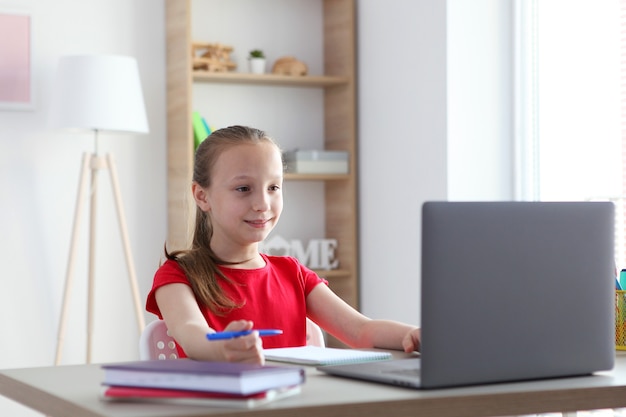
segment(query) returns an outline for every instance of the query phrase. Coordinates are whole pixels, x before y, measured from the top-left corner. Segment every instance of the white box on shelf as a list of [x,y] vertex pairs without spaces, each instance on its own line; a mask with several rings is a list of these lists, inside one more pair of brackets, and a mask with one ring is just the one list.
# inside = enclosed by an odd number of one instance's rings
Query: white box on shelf
[[330,151],[308,150],[297,150],[284,153],[284,159],[286,166],[286,171],[290,173],[323,174],[345,174],[349,172],[348,155],[348,151]]

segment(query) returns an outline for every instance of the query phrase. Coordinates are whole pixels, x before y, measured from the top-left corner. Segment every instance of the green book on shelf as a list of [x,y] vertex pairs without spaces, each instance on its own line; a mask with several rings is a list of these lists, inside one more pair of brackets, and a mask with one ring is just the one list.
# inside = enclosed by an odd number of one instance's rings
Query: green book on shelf
[[212,132],[212,130],[206,121],[204,117],[201,118],[201,119],[205,128],[206,132],[207,132],[207,136],[211,134]]
[[206,124],[203,119],[197,111],[192,112],[192,123],[194,135],[194,151],[198,146],[209,134],[208,130],[207,132]]

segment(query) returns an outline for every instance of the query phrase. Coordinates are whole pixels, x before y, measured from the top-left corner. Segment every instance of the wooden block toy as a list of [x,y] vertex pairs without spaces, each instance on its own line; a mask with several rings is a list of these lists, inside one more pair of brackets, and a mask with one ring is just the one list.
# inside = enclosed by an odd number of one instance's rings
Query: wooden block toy
[[205,70],[211,72],[224,72],[236,69],[236,65],[230,58],[230,54],[233,49],[231,46],[223,45],[218,43],[192,42],[192,64],[194,70]]
[[272,73],[281,75],[302,76],[307,75],[308,71],[308,68],[306,64],[292,56],[286,56],[278,59],[275,62],[272,69]]

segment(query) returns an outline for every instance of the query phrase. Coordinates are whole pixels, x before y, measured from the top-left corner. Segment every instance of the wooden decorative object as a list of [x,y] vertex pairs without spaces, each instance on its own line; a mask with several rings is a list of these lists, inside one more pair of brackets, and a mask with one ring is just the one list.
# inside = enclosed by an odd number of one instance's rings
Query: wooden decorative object
[[306,64],[292,56],[286,56],[278,59],[275,62],[272,69],[272,73],[282,75],[303,76],[308,74],[308,68]]
[[205,70],[211,72],[226,72],[236,69],[236,65],[230,58],[230,54],[234,49],[230,46],[224,45],[217,43],[193,42],[192,45],[192,60],[193,70]]

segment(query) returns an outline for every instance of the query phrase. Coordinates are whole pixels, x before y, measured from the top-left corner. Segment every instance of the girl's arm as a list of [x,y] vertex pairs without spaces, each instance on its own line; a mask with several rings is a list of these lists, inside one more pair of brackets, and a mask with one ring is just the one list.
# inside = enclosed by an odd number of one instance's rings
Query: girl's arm
[[420,329],[415,326],[389,320],[374,320],[368,318],[353,308],[334,293],[325,285],[319,284],[309,294],[306,299],[308,316],[328,332],[349,346],[356,348],[378,348],[400,350],[408,352],[419,350],[420,344]]
[[[171,335],[182,348],[188,357],[196,360],[242,362],[264,364],[264,357],[262,351],[262,342],[256,331],[249,335],[223,341],[208,341],[205,334],[216,331],[209,327],[197,304],[191,288],[187,285],[179,283],[172,283],[159,288],[155,294],[156,301],[166,324]],[[250,321],[240,320],[231,322],[224,330],[231,331],[251,330],[254,324]]]

